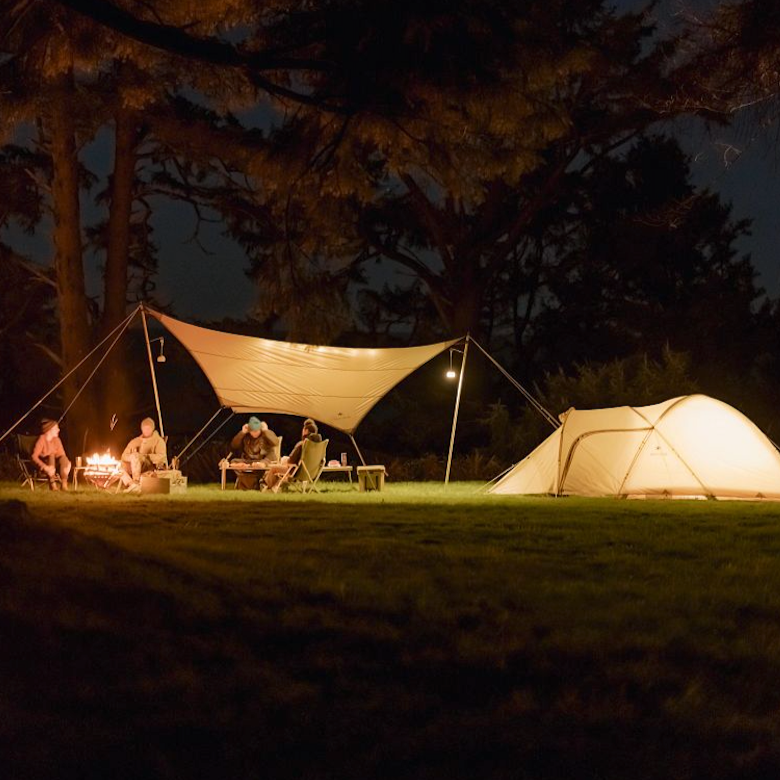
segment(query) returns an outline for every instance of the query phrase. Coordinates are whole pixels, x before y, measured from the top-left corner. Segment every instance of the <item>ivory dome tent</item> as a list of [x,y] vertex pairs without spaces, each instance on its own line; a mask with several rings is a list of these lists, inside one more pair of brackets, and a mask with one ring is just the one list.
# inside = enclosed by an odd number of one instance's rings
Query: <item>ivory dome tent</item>
[[639,407],[628,406],[590,410],[570,409],[563,417],[563,424],[524,459],[517,464],[489,490],[496,494],[541,494],[591,496],[748,499],[780,500],[780,453],[764,434],[743,414],[727,404],[704,395],[697,394],[675,398],[651,406]]

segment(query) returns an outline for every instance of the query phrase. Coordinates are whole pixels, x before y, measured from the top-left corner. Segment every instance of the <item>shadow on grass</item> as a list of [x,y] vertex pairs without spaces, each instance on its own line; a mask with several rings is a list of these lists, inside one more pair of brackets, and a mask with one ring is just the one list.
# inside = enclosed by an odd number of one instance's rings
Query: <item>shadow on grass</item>
[[[648,648],[619,641],[614,648],[552,642],[548,630],[532,621],[522,629],[524,640],[502,655],[464,651],[463,636],[495,631],[489,608],[462,610],[455,624],[449,614],[436,621],[406,600],[373,605],[281,575],[260,580],[230,578],[218,569],[200,571],[155,554],[154,544],[137,550],[32,516],[22,501],[0,503],[0,637],[0,744],[6,777],[13,778],[358,778],[724,778],[771,777],[779,767],[777,733],[746,712],[730,723],[708,721],[702,707],[722,679],[740,675],[740,668],[721,668],[686,645]],[[769,693],[761,708],[777,712],[778,695]],[[777,662],[758,671],[777,680]]]

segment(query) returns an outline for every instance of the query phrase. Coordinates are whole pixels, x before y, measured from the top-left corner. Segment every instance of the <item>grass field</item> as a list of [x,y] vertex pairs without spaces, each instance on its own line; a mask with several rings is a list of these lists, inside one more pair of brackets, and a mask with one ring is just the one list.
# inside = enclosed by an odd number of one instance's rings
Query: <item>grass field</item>
[[177,497],[33,493],[8,485],[0,488],[0,743],[2,778],[232,778],[573,778],[780,778],[780,506],[768,504],[484,497],[471,486],[392,485],[379,495],[334,488],[319,497],[271,496],[197,487]]

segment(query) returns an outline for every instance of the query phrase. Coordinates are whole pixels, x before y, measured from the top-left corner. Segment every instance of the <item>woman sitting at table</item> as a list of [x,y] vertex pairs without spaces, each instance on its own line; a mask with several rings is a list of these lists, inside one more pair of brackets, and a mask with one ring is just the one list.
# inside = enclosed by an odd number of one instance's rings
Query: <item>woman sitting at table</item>
[[308,439],[314,442],[321,442],[322,438],[318,431],[316,423],[308,417],[303,424],[301,440],[295,446],[289,456],[283,457],[280,463],[271,465],[265,475],[265,485],[267,489],[277,492],[280,488],[282,478],[290,471],[291,467],[298,464],[301,457],[304,441]]
[[[233,452],[238,453],[238,457],[232,462],[247,463],[245,464],[261,463],[265,466],[279,440],[277,435],[271,430],[266,423],[253,416],[247,422],[231,441],[230,447]],[[237,475],[237,488],[243,490],[259,489],[260,485],[261,474],[255,472],[239,473]]]

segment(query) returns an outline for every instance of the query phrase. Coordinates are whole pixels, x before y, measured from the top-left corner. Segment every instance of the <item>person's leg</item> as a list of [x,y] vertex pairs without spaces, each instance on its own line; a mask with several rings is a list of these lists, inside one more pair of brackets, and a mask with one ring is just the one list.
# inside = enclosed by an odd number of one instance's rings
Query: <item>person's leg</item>
[[265,480],[265,484],[269,490],[278,490],[279,484],[283,477],[287,472],[289,468],[287,464],[280,464],[276,465],[272,465],[266,473]]
[[63,490],[69,490],[68,482],[72,464],[66,455],[64,456],[60,456],[58,466]]
[[141,471],[142,469],[143,457],[137,452],[130,453],[130,466],[132,481],[136,483],[140,482]]
[[258,479],[256,475],[252,473],[237,473],[237,481],[236,488],[239,490],[252,490],[257,487]]
[[49,468],[53,469],[52,475],[46,474],[48,481],[50,490],[58,490],[59,486],[56,480],[56,463],[54,455],[50,455],[43,458]]
[[131,474],[132,469],[130,460],[123,460],[122,465],[123,473],[121,474],[120,479],[122,483],[126,488],[133,484],[133,480]]

